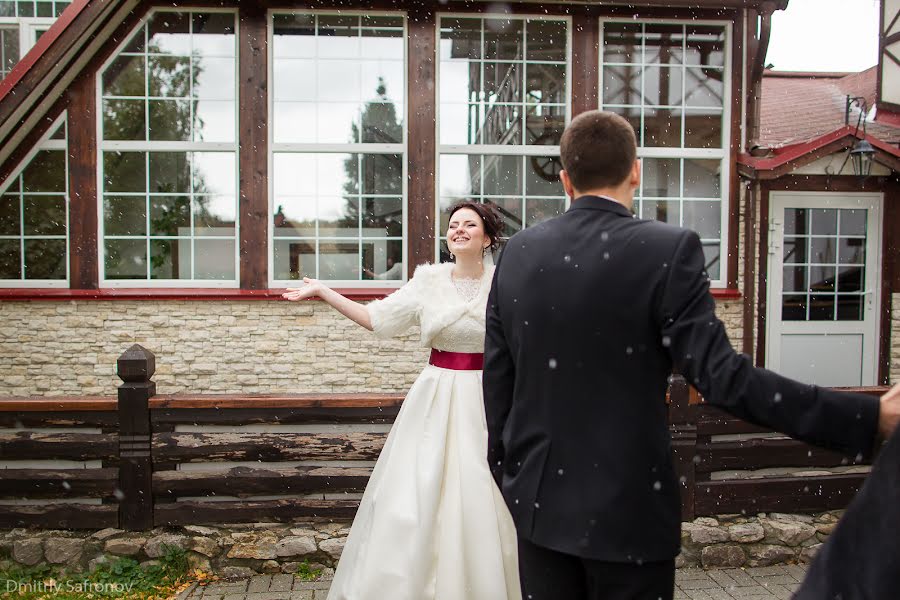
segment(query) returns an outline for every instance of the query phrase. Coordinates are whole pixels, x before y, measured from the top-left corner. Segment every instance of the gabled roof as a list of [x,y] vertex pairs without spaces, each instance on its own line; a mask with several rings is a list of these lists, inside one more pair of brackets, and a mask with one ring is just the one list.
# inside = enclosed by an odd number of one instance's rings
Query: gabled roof
[[[754,155],[758,153],[764,156],[741,155],[738,161],[741,174],[763,178],[777,177],[817,159],[850,147],[859,139],[866,139],[876,148],[876,160],[895,170],[900,170],[900,122],[887,115],[883,118],[871,119],[875,100],[877,68],[873,67],[859,73],[811,73],[766,71],[763,78],[760,117],[760,135]],[[846,117],[847,96],[865,98],[869,109],[869,118],[865,125],[865,136],[861,127],[857,133],[856,126],[860,113],[858,107],[852,106],[848,121]]]

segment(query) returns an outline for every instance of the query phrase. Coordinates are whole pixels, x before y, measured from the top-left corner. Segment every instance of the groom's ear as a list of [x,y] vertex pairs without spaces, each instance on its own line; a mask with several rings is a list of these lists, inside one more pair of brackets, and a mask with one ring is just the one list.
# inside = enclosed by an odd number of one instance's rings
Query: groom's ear
[[642,167],[640,159],[635,159],[632,167],[630,179],[630,185],[636,189],[639,188],[641,181],[641,167]]
[[570,198],[574,200],[575,198],[575,191],[570,178],[568,174],[565,170],[561,170],[559,174],[560,180],[563,186],[565,194]]

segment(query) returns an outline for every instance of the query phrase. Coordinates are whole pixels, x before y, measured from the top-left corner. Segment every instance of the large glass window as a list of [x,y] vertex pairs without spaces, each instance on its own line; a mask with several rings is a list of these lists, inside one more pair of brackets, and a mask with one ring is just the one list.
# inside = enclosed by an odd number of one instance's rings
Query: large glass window
[[643,218],[657,219],[696,230],[702,239],[710,278],[721,285],[727,276],[721,258],[727,255],[727,176],[723,174],[728,148],[728,108],[729,104],[728,29],[725,25],[710,23],[679,23],[606,21],[602,23],[601,65],[601,108],[620,114],[634,126],[643,164],[643,181],[635,201],[635,212]]
[[53,18],[57,17],[71,4],[71,0],[0,0],[0,17],[45,18]]
[[0,287],[64,287],[68,280],[68,205],[66,132],[64,120],[53,127],[45,140],[39,144],[36,152],[19,171],[0,185]]
[[443,261],[449,257],[443,237],[448,221],[447,209],[456,202],[470,199],[495,205],[505,222],[504,235],[509,236],[523,228],[559,214],[565,210],[566,199],[559,180],[559,142],[568,117],[569,20],[558,18],[517,17],[444,16],[440,18],[439,110],[439,181],[437,251]]
[[406,38],[404,17],[387,15],[314,13],[272,15],[271,105],[272,223],[270,277],[275,287],[306,276],[354,285],[368,281],[399,280],[403,278],[405,193]]
[[156,11],[148,19],[101,72],[102,250],[102,280],[112,285],[146,285],[151,281],[167,285],[237,286],[237,252],[236,25],[234,12],[182,12]]

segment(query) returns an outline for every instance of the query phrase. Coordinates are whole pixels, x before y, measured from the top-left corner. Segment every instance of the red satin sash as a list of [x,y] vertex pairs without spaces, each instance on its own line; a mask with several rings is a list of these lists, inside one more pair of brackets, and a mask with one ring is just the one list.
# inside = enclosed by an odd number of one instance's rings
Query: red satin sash
[[435,349],[432,349],[429,364],[437,367],[454,370],[483,370],[484,353],[468,353],[448,352]]

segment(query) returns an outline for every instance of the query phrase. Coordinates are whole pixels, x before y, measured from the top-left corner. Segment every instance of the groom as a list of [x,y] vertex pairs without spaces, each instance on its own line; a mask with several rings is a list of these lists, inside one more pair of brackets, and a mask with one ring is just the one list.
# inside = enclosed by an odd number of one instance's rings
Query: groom
[[488,460],[517,526],[523,596],[532,600],[625,599],[671,599],[674,592],[674,559],[680,549],[679,483],[673,471],[665,401],[667,378],[674,368],[699,390],[708,402],[744,419],[862,459],[871,456],[878,431],[887,436],[900,418],[900,393],[882,399],[807,386],[753,366],[748,358],[733,351],[721,322],[716,318],[701,244],[697,233],[655,221],[635,219],[630,211],[641,174],[632,127],[617,115],[592,110],[573,119],[561,141],[562,183],[572,202],[566,214],[521,232],[508,241],[497,267],[487,309],[484,390],[489,439]]

